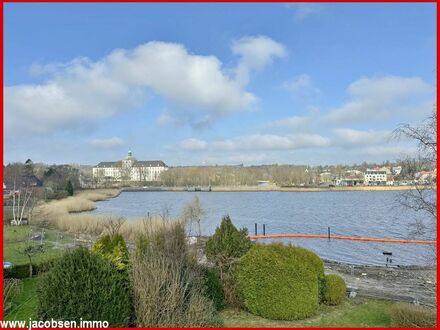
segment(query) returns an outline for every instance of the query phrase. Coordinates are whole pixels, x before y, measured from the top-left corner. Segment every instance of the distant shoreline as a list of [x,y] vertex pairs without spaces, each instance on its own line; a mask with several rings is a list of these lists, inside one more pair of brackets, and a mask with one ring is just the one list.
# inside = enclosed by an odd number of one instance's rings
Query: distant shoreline
[[[352,191],[404,191],[414,189],[414,186],[362,186],[340,187],[289,187],[267,186],[212,186],[210,192],[324,192],[331,191],[335,192]],[[122,189],[122,191],[135,192],[161,191],[174,192],[185,192],[189,191],[194,192],[194,190],[190,190],[186,187],[146,187],[144,188],[140,187],[127,187]],[[209,192],[205,186],[200,192]],[[431,188],[436,189],[436,186]]]

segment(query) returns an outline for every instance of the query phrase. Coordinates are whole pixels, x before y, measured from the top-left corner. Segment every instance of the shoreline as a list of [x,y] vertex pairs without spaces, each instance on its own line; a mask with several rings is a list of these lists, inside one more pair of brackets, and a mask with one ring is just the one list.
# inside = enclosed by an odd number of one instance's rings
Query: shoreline
[[[232,187],[228,186],[213,186],[210,191],[205,187],[204,187],[196,192],[334,192],[357,191],[367,191],[371,192],[382,191],[405,191],[415,189],[415,186],[363,186],[341,187],[286,187],[270,186],[266,187],[252,186],[236,186]],[[121,188],[121,192],[195,192],[196,190],[190,189],[189,191],[187,187],[164,187],[161,186],[157,187],[127,187]],[[436,187],[432,187],[432,189],[436,189]]]
[[[389,267],[378,265],[356,264],[323,259],[326,274],[337,274],[344,278],[347,285],[347,290],[359,296],[364,297],[384,299],[392,301],[402,301],[410,303],[417,302],[423,305],[434,306],[436,301],[436,267],[432,265],[409,265],[397,267]],[[129,226],[124,236],[126,240],[129,249],[133,247],[133,233],[139,232],[140,228]],[[112,193],[103,194],[103,196],[91,196],[88,198],[98,201],[108,200],[116,197],[122,192],[113,190]],[[87,238],[83,243],[88,244],[92,237],[97,237],[96,233],[85,228],[81,227],[82,234],[79,234],[78,238],[83,237]],[[53,223],[57,230],[78,233],[78,230],[69,230],[68,226],[60,226]],[[79,219],[77,218],[78,214],[73,214],[68,216],[67,222],[77,223]],[[100,217],[93,216],[84,220],[87,222],[101,222]],[[130,221],[126,221],[123,226],[130,225]],[[203,237],[202,244],[206,241],[207,237]],[[192,246],[197,250],[202,246]]]
[[436,293],[437,289],[436,266],[432,265],[424,266],[409,266],[393,267],[379,266],[357,265],[332,261],[323,260],[325,265],[325,274],[336,274],[344,278],[349,292],[356,292],[357,295],[370,298],[375,298],[384,299],[392,301],[401,301],[411,303],[418,303],[428,306],[436,306]]

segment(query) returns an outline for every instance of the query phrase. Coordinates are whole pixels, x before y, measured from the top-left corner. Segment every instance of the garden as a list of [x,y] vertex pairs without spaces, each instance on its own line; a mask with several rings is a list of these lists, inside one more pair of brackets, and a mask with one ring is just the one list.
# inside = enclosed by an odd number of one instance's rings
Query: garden
[[[72,243],[73,235],[63,235],[47,229],[42,242],[40,229],[27,226],[5,226],[5,260],[13,260],[13,266],[5,270],[4,293],[5,319],[14,320],[40,319],[77,320],[106,320],[111,327],[375,327],[435,327],[436,313],[422,306],[362,298],[348,298],[344,280],[337,275],[324,274],[324,263],[315,253],[294,245],[272,244],[257,244],[248,239],[247,229],[236,229],[229,216],[225,216],[213,235],[203,242],[198,236],[195,243],[187,239],[188,221],[164,219],[161,224],[145,219],[134,241],[127,244],[118,226],[108,227],[92,245],[78,246]],[[71,247],[67,249],[56,249],[61,244]],[[28,237],[35,238],[30,245]]]

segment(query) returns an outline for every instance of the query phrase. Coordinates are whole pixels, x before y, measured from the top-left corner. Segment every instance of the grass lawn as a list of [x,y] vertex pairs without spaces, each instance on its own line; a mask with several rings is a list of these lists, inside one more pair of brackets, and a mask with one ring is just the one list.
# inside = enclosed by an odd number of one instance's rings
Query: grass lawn
[[36,292],[39,280],[41,280],[37,277],[30,279],[25,279],[21,280],[20,291],[12,297],[12,308],[8,313],[4,315],[5,320],[29,320],[29,318],[36,319],[37,317],[37,292]]
[[[227,309],[221,312],[221,316],[224,321],[224,327],[329,327],[390,327],[390,308],[393,302],[360,298],[345,301],[342,305],[333,307],[327,306],[320,306],[317,315],[306,320],[294,321],[281,321],[264,319],[241,310]],[[29,318],[36,319],[37,305],[37,295],[36,291],[40,277],[22,280],[22,284],[20,292],[13,297],[11,311],[5,315],[5,320],[28,320]]]
[[324,327],[390,327],[390,309],[392,302],[359,298],[348,300],[340,306],[331,307],[329,306],[320,306],[317,315],[308,319],[296,321],[286,321],[268,320],[241,310],[227,309],[221,312],[221,317],[223,318],[225,327]]
[[[41,233],[41,229],[34,227],[25,225],[19,226],[12,226],[6,225],[3,227],[4,231],[4,260],[11,262],[15,265],[26,264],[29,262],[27,256],[22,252],[29,243],[37,245],[40,244],[40,240],[33,240],[29,241],[29,237],[37,235]],[[51,230],[45,230],[45,234],[43,243],[44,247],[44,252],[36,254],[32,257],[33,263],[38,263],[58,257],[63,253],[63,249],[59,247],[64,244],[73,242],[73,236],[66,234],[61,235],[55,231]]]

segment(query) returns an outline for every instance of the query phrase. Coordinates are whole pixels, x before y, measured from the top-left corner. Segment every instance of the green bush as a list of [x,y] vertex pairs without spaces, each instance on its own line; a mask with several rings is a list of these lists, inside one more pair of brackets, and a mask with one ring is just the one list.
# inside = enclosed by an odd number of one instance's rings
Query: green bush
[[325,275],[323,283],[323,302],[328,305],[337,305],[341,304],[344,300],[346,296],[346,286],[345,282],[342,277],[337,275],[331,274],[329,275]]
[[[14,265],[11,267],[4,269],[4,278],[9,279],[7,278],[12,278],[19,279],[28,278],[30,274],[29,268],[29,264],[23,264],[21,265]],[[34,275],[34,270],[33,273]]]
[[92,248],[92,252],[110,261],[120,270],[126,269],[129,261],[129,255],[127,247],[124,239],[121,234],[115,234],[111,236],[107,234],[103,236],[97,240]]
[[209,238],[206,244],[206,254],[208,259],[221,267],[225,264],[229,265],[232,260],[239,258],[245,254],[251,248],[251,242],[248,237],[248,231],[244,228],[239,230],[233,225],[229,216],[224,216],[219,227],[216,228],[214,235]]
[[130,313],[132,304],[127,274],[119,272],[111,263],[83,248],[66,253],[42,278],[38,290],[38,315],[43,320],[51,319],[80,321],[80,319],[91,321],[95,320],[108,321],[110,326],[125,326],[129,325]]
[[436,327],[436,314],[435,310],[432,310],[425,307],[403,303],[396,303],[391,308],[391,319],[393,327],[412,328],[418,328],[416,327],[425,328]]
[[[10,278],[21,279],[28,278],[30,274],[29,263],[25,263],[27,264],[14,265],[11,267],[4,269],[4,278]],[[56,259],[52,260],[46,261],[35,264],[32,265],[32,276],[38,275],[45,272],[49,270],[52,265],[54,264]]]
[[74,188],[72,182],[69,180],[68,179],[66,186],[66,188],[65,189],[68,195],[69,196],[73,196],[74,192]]
[[242,257],[238,273],[238,283],[245,307],[252,313],[269,319],[290,320],[307,318],[315,313],[319,304],[319,294],[318,279],[323,271],[323,263],[317,255],[302,248],[291,245],[287,246],[280,244],[258,245],[252,247],[247,254]]
[[239,230],[233,225],[229,215],[222,218],[220,226],[216,228],[214,235],[209,238],[206,244],[206,253],[208,260],[214,263],[220,271],[225,298],[225,303],[230,306],[241,307],[241,301],[236,282],[236,269],[237,261],[249,250],[252,245],[252,243],[248,237],[248,232],[246,228]]
[[224,308],[225,304],[224,297],[224,292],[219,273],[217,269],[213,268],[206,268],[204,272],[205,285],[206,291],[207,296],[213,301],[214,306],[216,310],[220,310]]

